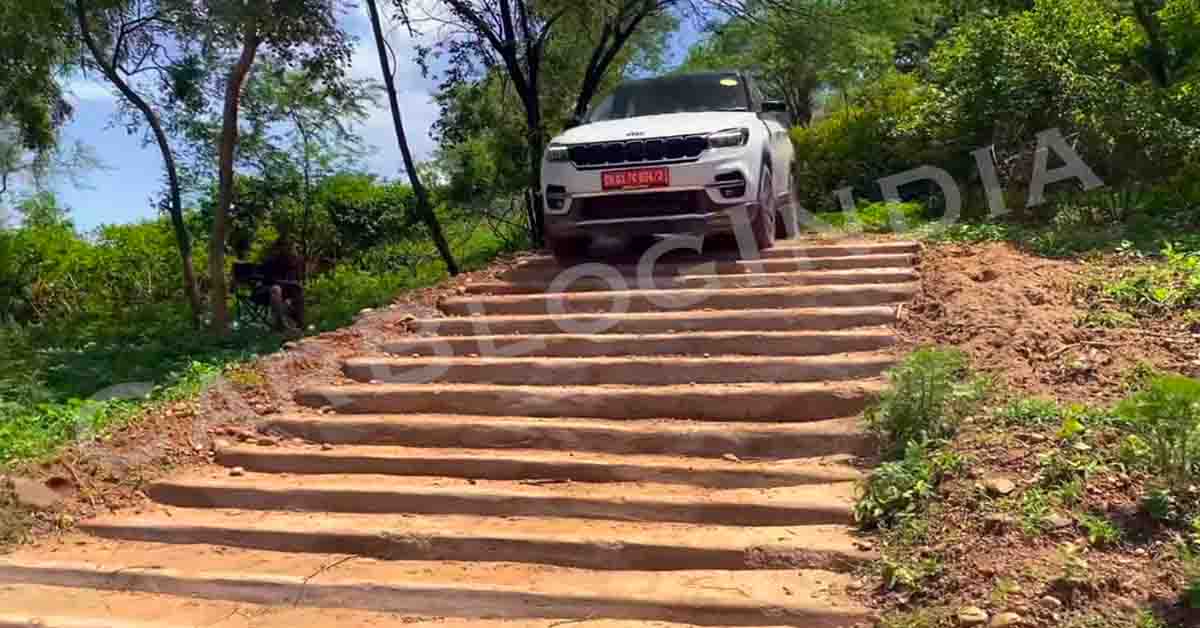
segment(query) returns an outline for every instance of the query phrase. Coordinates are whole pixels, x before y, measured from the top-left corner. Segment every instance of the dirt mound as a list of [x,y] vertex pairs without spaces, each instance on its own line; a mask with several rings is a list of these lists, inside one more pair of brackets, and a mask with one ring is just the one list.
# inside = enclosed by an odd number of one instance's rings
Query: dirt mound
[[1104,275],[1109,263],[1103,260],[1090,264],[1037,257],[1006,243],[935,246],[922,254],[922,292],[902,312],[900,330],[908,346],[928,344],[955,345],[969,354],[976,369],[994,375],[1000,382],[1025,392],[1070,401],[1109,402],[1124,391],[1123,381],[1129,371],[1140,364],[1193,375],[1200,371],[1200,338],[1169,320],[1154,322],[1154,332],[1144,320],[1136,327],[1110,329],[1088,326],[1086,319],[1090,306],[1082,288],[1090,276]]

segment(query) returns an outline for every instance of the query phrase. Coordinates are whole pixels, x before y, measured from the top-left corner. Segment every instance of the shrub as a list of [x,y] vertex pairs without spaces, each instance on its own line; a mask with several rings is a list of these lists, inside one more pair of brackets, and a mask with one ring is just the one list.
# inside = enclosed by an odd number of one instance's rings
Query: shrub
[[1178,489],[1191,485],[1192,475],[1198,468],[1200,449],[1200,381],[1174,374],[1150,380],[1141,391],[1131,396],[1118,405],[1117,414],[1126,420],[1134,433],[1144,444],[1149,457],[1146,465],[1154,475],[1162,480],[1167,488]]
[[1127,306],[1144,307],[1161,311],[1200,305],[1200,251],[1184,251],[1169,242],[1163,245],[1161,262],[1141,266],[1128,272],[1118,281],[1104,288],[1103,294]]
[[945,439],[954,434],[961,419],[974,408],[983,395],[983,382],[971,378],[964,353],[956,350],[935,348],[924,348],[915,352],[899,365],[888,372],[889,387],[882,394],[877,404],[868,410],[866,418],[870,430],[879,436],[886,456],[893,457],[902,454],[910,442],[922,443]]
[[924,444],[914,441],[907,445],[903,458],[897,461],[885,462],[859,485],[860,496],[854,507],[856,521],[865,527],[888,525],[908,518],[915,514],[924,503],[935,494],[943,476],[961,467],[961,458],[950,452],[936,451]]

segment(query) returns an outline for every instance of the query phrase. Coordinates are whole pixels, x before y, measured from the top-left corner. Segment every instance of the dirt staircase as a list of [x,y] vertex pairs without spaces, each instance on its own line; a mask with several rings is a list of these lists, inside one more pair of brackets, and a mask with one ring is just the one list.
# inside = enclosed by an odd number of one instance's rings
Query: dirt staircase
[[640,289],[636,267],[617,266],[622,285],[585,280],[557,290],[552,259],[532,258],[499,281],[481,285],[440,304],[447,317],[417,322],[418,334],[394,339],[385,356],[350,359],[344,373],[358,384],[301,390],[296,399],[312,412],[266,420],[259,430],[287,438],[285,446],[228,445],[216,452],[220,466],[152,485],[153,508],[84,522],[89,539],[53,552],[25,550],[0,561],[0,625],[122,628],[206,625],[293,628],[298,625],[580,626],[850,626],[871,621],[872,613],[852,600],[853,570],[876,557],[853,534],[851,509],[858,457],[872,449],[855,418],[881,386],[880,376],[896,359],[890,351],[896,305],[915,293],[917,244],[895,243],[826,246],[784,242],[757,262],[708,257],[676,258],[654,270],[654,289]]

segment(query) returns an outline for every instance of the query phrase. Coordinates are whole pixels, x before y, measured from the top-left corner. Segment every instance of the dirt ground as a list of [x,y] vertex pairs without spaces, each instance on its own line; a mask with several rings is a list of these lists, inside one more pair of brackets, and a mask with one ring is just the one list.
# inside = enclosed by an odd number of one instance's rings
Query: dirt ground
[[1123,395],[1125,375],[1139,363],[1194,376],[1200,374],[1200,335],[1177,320],[1140,320],[1138,326],[1112,329],[1087,327],[1083,321],[1092,304],[1084,288],[1090,278],[1110,273],[1116,260],[1100,260],[1093,264],[1042,258],[1026,253],[1006,242],[928,247],[921,262],[922,293],[902,311],[900,331],[910,346],[932,344],[957,346],[967,352],[975,369],[996,376],[999,382],[1024,393],[1054,398],[1066,402],[1109,402]]
[[[923,528],[907,541],[894,534],[892,553],[903,569],[929,561],[934,573],[917,590],[882,586],[864,593],[871,603],[896,614],[893,626],[956,626],[958,611],[973,605],[992,615],[1015,613],[1021,625],[1103,628],[1122,626],[1200,626],[1200,614],[1177,604],[1185,580],[1175,551],[1177,538],[1140,512],[1139,501],[1149,477],[1123,472],[1118,464],[1106,464],[1091,475],[1077,505],[1051,504],[1043,516],[1050,518],[1049,530],[1031,534],[1020,525],[1033,501],[1022,497],[1039,489],[1047,457],[1065,455],[1058,424],[1035,427],[998,425],[989,408],[967,423],[951,448],[967,462],[963,475],[943,484]],[[1006,399],[1035,396],[1072,404],[1106,407],[1129,393],[1130,376],[1139,366],[1200,376],[1200,335],[1179,317],[1139,318],[1133,327],[1094,328],[1084,324],[1088,311],[1113,305],[1100,302],[1087,286],[1115,275],[1122,260],[1102,257],[1085,263],[1041,258],[1004,243],[930,246],[922,255],[922,293],[902,311],[900,329],[908,347],[931,345],[956,346],[968,353],[973,367],[998,382],[996,406]],[[1125,533],[1120,542],[1102,548],[1093,545],[1078,518],[1083,513],[1113,522]],[[1092,425],[1077,447],[1082,451],[1108,452],[1089,458],[1110,460],[1120,437],[1112,430]],[[995,477],[1013,482],[1013,491],[1008,497],[992,493],[986,488]],[[1072,560],[1084,576],[1074,585],[1064,581]],[[1138,624],[1138,612],[1156,615],[1158,624]]]

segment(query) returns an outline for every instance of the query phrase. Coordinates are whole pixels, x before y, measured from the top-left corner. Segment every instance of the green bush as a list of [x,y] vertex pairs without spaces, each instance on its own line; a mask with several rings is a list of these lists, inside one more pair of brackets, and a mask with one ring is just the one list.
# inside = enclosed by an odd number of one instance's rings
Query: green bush
[[1182,251],[1169,241],[1163,246],[1161,262],[1138,267],[1126,272],[1121,279],[1103,289],[1103,294],[1124,305],[1162,311],[1200,306],[1200,251]]
[[1137,437],[1144,443],[1149,458],[1146,463],[1154,477],[1164,483],[1164,487],[1174,490],[1190,486],[1195,472],[1200,469],[1200,380],[1174,375],[1156,378],[1147,383],[1143,390],[1126,399],[1117,406],[1116,413],[1124,419]]
[[915,515],[928,500],[935,495],[943,476],[956,470],[961,466],[962,460],[951,452],[937,450],[927,445],[915,441],[908,443],[900,460],[885,462],[873,471],[871,475],[859,484],[859,497],[854,507],[855,520],[865,528],[890,525]]
[[911,442],[924,443],[946,439],[954,434],[961,419],[976,407],[984,392],[983,382],[972,377],[969,371],[965,354],[955,349],[924,348],[915,352],[887,373],[889,384],[877,403],[866,412],[866,420],[870,430],[879,437],[885,456],[892,457],[902,454]]
[[855,209],[856,221],[851,222],[847,212],[828,212],[815,215],[816,219],[830,227],[843,230],[860,230],[867,233],[888,233],[911,229],[927,221],[927,210],[923,204],[914,202],[898,203],[875,202]]

